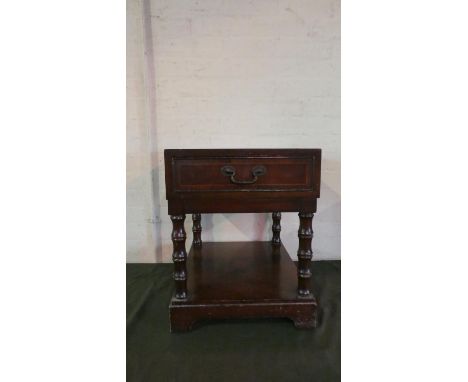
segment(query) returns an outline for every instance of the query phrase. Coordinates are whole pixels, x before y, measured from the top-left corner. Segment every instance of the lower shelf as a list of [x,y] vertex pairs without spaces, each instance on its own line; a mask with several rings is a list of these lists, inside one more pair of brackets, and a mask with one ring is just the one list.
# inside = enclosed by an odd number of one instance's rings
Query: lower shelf
[[297,296],[297,268],[282,245],[275,248],[270,242],[204,242],[201,249],[192,247],[188,255],[187,264],[187,280],[188,298],[181,301],[173,297],[169,307],[170,311],[171,331],[190,331],[197,322],[208,319],[279,317],[290,318],[298,328],[311,328],[317,325],[317,303],[312,294],[306,298]]

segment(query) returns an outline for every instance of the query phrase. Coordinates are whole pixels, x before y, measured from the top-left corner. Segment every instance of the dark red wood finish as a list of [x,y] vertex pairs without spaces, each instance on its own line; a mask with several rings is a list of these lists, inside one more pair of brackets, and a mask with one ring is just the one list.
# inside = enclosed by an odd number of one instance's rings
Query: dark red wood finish
[[281,241],[280,237],[281,227],[280,223],[281,221],[281,212],[273,212],[272,215],[273,224],[272,225],[272,230],[273,234],[272,239],[272,244],[276,246],[277,246],[281,245]]
[[173,252],[172,257],[174,264],[175,295],[179,299],[185,299],[187,295],[186,279],[187,281],[186,261],[187,255],[185,247],[186,235],[184,228],[185,215],[172,215],[171,218],[173,225],[173,229],[171,238],[173,243]]
[[298,233],[299,241],[299,248],[297,253],[298,261],[298,292],[300,296],[307,297],[311,293],[310,289],[311,271],[310,267],[312,258],[312,254],[311,243],[313,235],[312,224],[313,213],[299,213],[300,225]]
[[317,304],[314,298],[297,298],[297,269],[283,246],[272,246],[270,242],[264,242],[204,242],[202,250],[192,247],[189,253],[187,262],[189,298],[185,300],[173,298],[170,305],[171,331],[183,331],[192,329],[197,322],[212,318],[234,318],[275,317],[290,318],[298,328],[313,328],[317,323],[316,310]]
[[[166,197],[169,202],[169,214],[191,213],[244,212],[304,211],[315,212],[315,201],[320,195],[320,179],[321,149],[228,149],[180,150],[165,150]],[[252,169],[260,165],[267,171],[253,184],[235,184],[221,171],[224,166],[233,166],[236,170],[235,180],[244,181],[252,180]],[[251,203],[245,209],[241,205],[241,201]],[[271,209],[273,205],[279,205],[278,209]]]
[[193,241],[192,243],[193,247],[200,248],[202,247],[202,242],[201,235],[202,231],[201,220],[201,214],[199,213],[195,213],[197,214],[192,214],[193,225],[192,229],[193,235]]
[[[169,213],[173,222],[173,235],[175,271],[174,275],[176,290],[170,305],[171,331],[190,330],[196,321],[212,318],[287,317],[293,320],[297,327],[307,328],[316,326],[316,301],[310,290],[312,249],[312,219],[320,192],[321,149],[225,149],[191,150],[165,150],[166,192]],[[273,217],[272,242],[234,243],[202,243],[201,213],[233,213],[237,212],[271,212]],[[299,212],[300,221],[299,232],[298,268],[294,264],[281,244],[280,233],[281,212]],[[192,213],[194,238],[186,270],[185,231],[183,225],[187,213]]]

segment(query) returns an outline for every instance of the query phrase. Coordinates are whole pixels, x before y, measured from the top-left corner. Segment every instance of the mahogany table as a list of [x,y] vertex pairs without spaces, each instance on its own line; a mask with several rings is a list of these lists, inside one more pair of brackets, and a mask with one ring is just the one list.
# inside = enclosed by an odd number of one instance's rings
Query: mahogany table
[[[166,197],[168,201],[168,211],[173,224],[172,234],[175,290],[169,306],[171,331],[187,331],[192,329],[195,323],[207,319],[275,317],[285,317],[291,319],[297,328],[314,328],[317,324],[317,301],[311,292],[312,220],[320,193],[321,149],[169,149],[164,151],[165,157]],[[252,213],[271,212],[273,221],[272,227],[273,237],[271,241],[235,242],[202,242],[201,213]],[[299,243],[297,268],[281,242],[281,212],[299,212]],[[192,214],[193,224],[193,241],[188,256],[185,248],[186,235],[184,224],[186,214]]]

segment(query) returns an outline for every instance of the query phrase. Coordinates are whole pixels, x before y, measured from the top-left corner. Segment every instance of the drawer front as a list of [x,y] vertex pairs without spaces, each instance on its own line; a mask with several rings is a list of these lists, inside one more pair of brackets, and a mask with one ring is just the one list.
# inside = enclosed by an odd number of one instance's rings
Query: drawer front
[[179,150],[166,150],[165,154],[166,166],[166,183],[168,196],[175,196],[181,193],[195,193],[243,192],[248,191],[257,192],[292,191],[318,194],[320,181],[320,150],[311,149],[309,150]]

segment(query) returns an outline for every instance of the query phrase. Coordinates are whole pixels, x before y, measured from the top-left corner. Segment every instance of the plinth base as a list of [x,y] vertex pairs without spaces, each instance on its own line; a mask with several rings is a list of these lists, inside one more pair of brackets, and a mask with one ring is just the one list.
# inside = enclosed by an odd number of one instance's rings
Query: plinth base
[[317,303],[313,295],[302,297],[297,296],[297,268],[282,245],[275,247],[269,242],[204,242],[202,248],[191,248],[187,261],[187,279],[188,298],[183,300],[172,298],[169,308],[170,312],[171,332],[191,330],[196,323],[209,319],[254,318],[282,317],[291,319],[297,328],[312,328],[317,326]]

